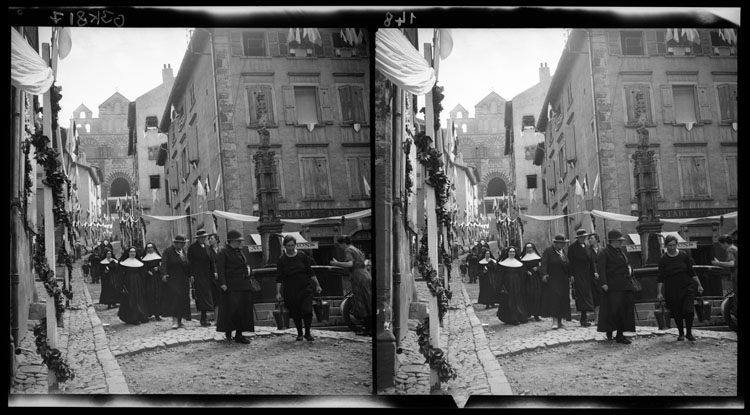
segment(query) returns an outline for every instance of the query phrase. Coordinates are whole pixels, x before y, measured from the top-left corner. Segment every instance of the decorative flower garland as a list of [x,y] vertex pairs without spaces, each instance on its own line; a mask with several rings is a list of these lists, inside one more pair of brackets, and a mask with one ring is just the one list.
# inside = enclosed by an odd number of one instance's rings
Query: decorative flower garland
[[37,347],[37,352],[42,358],[43,363],[51,370],[55,373],[58,382],[65,382],[75,378],[75,373],[68,365],[64,358],[61,357],[61,353],[58,349],[50,347],[47,342],[46,318],[44,318],[34,327],[33,332],[35,336],[35,343]]
[[50,269],[45,253],[44,235],[41,233],[36,236],[35,251],[33,259],[34,261],[34,268],[49,295],[54,298],[56,317],[59,319],[64,312],[65,308],[63,297],[63,292],[58,285],[54,270]]
[[419,337],[418,339],[419,349],[422,354],[426,359],[425,363],[429,363],[431,369],[436,370],[440,381],[445,382],[449,380],[457,378],[457,373],[448,361],[443,350],[439,348],[435,348],[431,345],[429,340],[430,336],[429,331],[429,317],[425,317],[424,322],[418,325],[416,331]]
[[422,278],[426,281],[431,294],[437,298],[438,308],[438,314],[440,322],[442,323],[443,317],[447,311],[449,306],[449,301],[452,297],[452,292],[444,287],[443,281],[438,275],[438,271],[432,267],[428,252],[428,245],[426,228],[423,228],[423,235],[421,239],[418,260],[418,269]]
[[426,182],[432,185],[435,190],[436,204],[435,208],[438,222],[451,229],[452,225],[452,220],[445,206],[446,206],[450,193],[451,183],[443,169],[442,153],[430,145],[433,139],[420,131],[414,138],[414,142],[417,148],[417,160],[427,169],[427,177]]
[[407,198],[414,193],[413,188],[413,182],[411,176],[412,176],[413,168],[410,158],[410,154],[412,142],[413,141],[411,137],[407,137],[404,141],[403,145],[404,149],[403,150],[406,156],[405,159],[405,172],[406,170],[405,179],[405,183],[406,195]]

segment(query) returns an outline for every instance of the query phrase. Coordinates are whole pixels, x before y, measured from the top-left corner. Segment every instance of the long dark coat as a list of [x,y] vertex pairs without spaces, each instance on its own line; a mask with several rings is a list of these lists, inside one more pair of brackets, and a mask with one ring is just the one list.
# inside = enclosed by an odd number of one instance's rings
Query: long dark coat
[[468,266],[469,280],[470,282],[474,282],[479,274],[479,266],[478,262],[479,260],[474,253],[469,253],[466,258]]
[[221,300],[222,292],[219,285],[218,276],[218,272],[217,268],[216,263],[220,249],[218,245],[216,250],[209,245],[207,249],[209,255],[211,267],[212,282],[213,292],[214,306],[218,307]]
[[629,277],[628,261],[623,251],[608,244],[599,254],[597,258],[597,267],[602,285],[607,285],[607,291],[603,293],[597,328],[598,332],[625,331],[635,332],[635,316],[633,294],[633,287]]
[[209,247],[206,243],[203,247],[198,241],[190,245],[187,251],[188,260],[190,264],[190,272],[194,279],[195,299],[196,309],[200,311],[213,311],[215,302],[213,294],[213,275],[211,271],[211,259],[208,251]]
[[493,259],[486,264],[479,263],[479,293],[477,303],[487,305],[499,304],[500,300],[500,287],[501,283],[499,274],[498,265]]
[[541,312],[541,300],[542,284],[539,269],[541,259],[529,260],[522,260],[524,267],[524,296],[526,308],[528,316],[539,316]]
[[595,267],[594,262],[588,253],[586,246],[576,242],[569,247],[568,254],[569,267],[571,275],[574,277],[574,286],[576,294],[575,300],[577,311],[594,311],[593,287]]
[[177,252],[173,246],[169,246],[164,251],[162,256],[160,272],[162,276],[167,275],[168,277],[167,281],[163,286],[161,306],[161,315],[179,318],[183,318],[189,320],[191,318],[190,299],[190,287],[189,280],[190,266],[186,253],[181,257]]
[[502,262],[498,264],[498,270],[501,280],[501,284],[500,288],[501,292],[500,300],[498,308],[497,317],[502,321],[509,324],[516,324],[528,322],[528,315],[525,303],[524,294],[524,276],[525,272],[522,264],[516,260],[518,267],[503,266]]
[[149,316],[160,316],[161,300],[162,292],[164,284],[161,278],[160,265],[162,259],[153,259],[151,260],[142,260],[145,268],[146,292],[146,311]]
[[144,265],[139,260],[140,266],[134,267],[120,264],[119,268],[121,281],[122,302],[118,311],[118,317],[124,322],[130,324],[136,324],[148,322],[147,304],[146,297],[146,273]]
[[[594,305],[595,307],[600,306],[601,302],[602,293],[601,284],[601,280],[595,278],[593,281],[593,285],[592,294]],[[586,250],[592,260],[594,268],[594,272],[598,273],[596,264],[597,260],[598,253],[603,249],[600,247],[596,250],[590,246],[587,246]]]
[[120,279],[117,271],[119,263],[114,259],[108,264],[104,264],[98,263],[100,275],[101,290],[100,294],[99,303],[102,304],[113,305],[121,302],[120,289]]
[[227,245],[217,254],[216,265],[219,278],[219,285],[227,285],[227,291],[223,293],[219,305],[219,314],[217,320],[217,332],[246,331],[254,331],[254,309],[248,268],[249,260],[243,248],[235,249]]
[[549,247],[543,252],[541,262],[540,272],[541,276],[548,275],[547,281],[542,283],[542,300],[541,315],[545,317],[563,318],[567,319],[571,317],[570,306],[570,296],[569,269],[567,257],[563,252],[562,256],[557,253],[553,247]]

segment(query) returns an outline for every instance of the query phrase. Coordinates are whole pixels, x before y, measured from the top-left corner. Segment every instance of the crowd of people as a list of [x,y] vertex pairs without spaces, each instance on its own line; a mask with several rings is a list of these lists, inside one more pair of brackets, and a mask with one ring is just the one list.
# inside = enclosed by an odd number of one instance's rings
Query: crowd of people
[[[602,247],[599,235],[579,228],[575,235],[575,241],[568,246],[569,240],[562,234],[555,235],[550,246],[540,254],[534,242],[526,242],[521,249],[515,246],[499,247],[500,257],[496,259],[495,254],[484,239],[472,247],[460,265],[461,277],[471,284],[479,283],[477,303],[489,308],[497,307],[497,318],[505,324],[518,325],[532,321],[541,321],[542,317],[552,319],[552,330],[563,328],[571,319],[571,298],[580,314],[579,324],[584,327],[595,325],[598,332],[606,333],[607,339],[624,344],[632,343],[623,333],[635,331],[634,276],[623,247],[625,238],[619,230],[608,231],[606,244]],[[695,341],[692,331],[695,296],[703,293],[703,287],[693,267],[695,263],[688,254],[678,249],[676,236],[665,237],[666,250],[660,259],[658,267],[657,300],[664,301],[675,321],[678,331],[678,341]],[[714,260],[712,264],[732,270],[733,289],[736,293],[736,273],[737,251],[730,236],[722,236],[719,241],[727,251],[727,261]]]
[[[224,248],[219,246],[220,239],[217,234],[209,234],[203,228],[196,233],[194,242],[187,247],[187,238],[182,235],[175,236],[171,245],[160,252],[153,242],[147,242],[143,250],[133,246],[125,248],[119,260],[115,258],[112,244],[105,240],[95,247],[82,266],[86,280],[102,285],[99,303],[107,305],[107,309],[119,307],[117,315],[123,323],[136,325],[170,316],[173,330],[185,327],[185,321],[191,321],[191,297],[200,313],[200,325],[209,327],[213,322],[207,313],[212,312],[216,319],[216,331],[224,333],[227,339],[246,344],[251,342],[242,332],[254,332],[254,302],[258,287],[254,288],[248,251],[241,248],[244,239],[238,231],[229,230]],[[288,234],[283,241],[284,250],[277,263],[276,298],[289,312],[298,332],[297,340],[315,341],[311,332],[313,292],[319,296],[323,290],[311,266],[315,264],[310,256],[296,249],[296,239]],[[371,319],[371,278],[361,251],[352,245],[349,237],[343,236],[338,242],[345,255],[346,261],[331,261],[331,265],[349,269],[357,314],[368,323]],[[369,335],[371,326],[368,326],[365,334]]]

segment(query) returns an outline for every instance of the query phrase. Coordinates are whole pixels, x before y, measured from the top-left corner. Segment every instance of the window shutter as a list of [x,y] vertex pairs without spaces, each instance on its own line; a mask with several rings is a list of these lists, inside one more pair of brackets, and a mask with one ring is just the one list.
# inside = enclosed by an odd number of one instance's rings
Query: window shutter
[[358,160],[354,157],[348,157],[347,160],[349,177],[349,181],[350,197],[356,197],[362,194],[359,183]]
[[[358,178],[366,180],[366,181],[372,190],[371,177],[370,157],[362,157],[358,159],[359,163],[359,171]],[[362,190],[360,194],[363,196],[367,196],[363,180],[358,180],[362,182]],[[370,189],[371,195],[372,191]]]
[[315,172],[314,168],[315,162],[315,158],[301,158],[302,166],[303,197],[309,198],[314,196],[315,182],[314,184],[315,178],[314,174]]
[[657,39],[656,30],[646,30],[645,33],[646,38],[647,50],[648,55],[659,55],[658,44]]
[[266,32],[265,36],[268,40],[269,54],[271,56],[281,56],[280,51],[280,44],[277,32],[272,32],[268,31],[270,32]]
[[179,183],[178,179],[177,164],[174,160],[170,164],[169,172],[169,176],[168,178],[170,186],[170,189],[174,190],[178,190]]
[[565,139],[566,141],[566,152],[565,150],[566,161],[573,161],[577,160],[576,143],[575,130],[575,126],[571,126],[571,134],[566,135]]
[[199,138],[198,133],[198,129],[197,126],[194,130],[194,133],[192,137],[188,137],[188,143],[189,147],[188,152],[190,162],[199,160],[199,151],[198,142]]
[[277,32],[277,40],[279,47],[279,56],[283,57],[288,56],[289,52],[288,51],[288,45],[286,41],[287,35],[286,33],[282,32]]
[[267,111],[267,124],[271,125],[272,124],[276,124],[273,97],[273,88],[269,85],[265,85],[260,88],[263,92],[265,99]]
[[366,124],[367,120],[365,112],[364,105],[363,88],[359,86],[353,86],[350,88],[351,94],[351,101],[353,109],[354,117],[354,121],[359,123]]
[[246,91],[248,103],[248,125],[252,127],[253,126],[257,126],[258,119],[257,118],[257,97],[258,87],[254,85],[246,87]]
[[673,103],[673,98],[672,89],[671,85],[661,85],[662,110],[663,114],[663,120],[665,124],[674,124],[675,120],[675,115]]
[[548,165],[546,171],[546,180],[547,186],[549,190],[555,190],[556,188],[556,182],[554,172],[554,161]]
[[701,85],[697,87],[698,99],[699,107],[700,121],[705,124],[708,124],[712,122],[712,117],[710,101],[710,94],[708,86]]
[[626,105],[627,117],[626,121],[627,125],[634,125],[637,123],[636,110],[636,94],[638,89],[636,85],[627,85],[624,87],[626,98]]
[[242,37],[242,32],[230,32],[230,48],[232,56],[244,56],[243,50]]
[[737,197],[737,157],[733,155],[725,158],[727,170],[728,179],[727,183],[728,187],[728,192],[730,197]]
[[329,88],[325,88],[319,87],[318,90],[319,98],[319,102],[321,110],[321,117],[322,121],[326,124],[333,124],[333,113],[329,98]]
[[326,57],[332,57],[334,56],[332,36],[339,36],[338,32],[336,33],[327,33],[321,35],[323,56]]
[[341,86],[338,88],[341,105],[342,115],[342,123],[347,124],[354,122],[354,113],[352,105],[351,94],[351,87],[347,85],[345,86]]
[[323,157],[314,159],[314,165],[316,192],[315,191],[316,196],[330,196],[329,187],[328,189],[327,160]]
[[610,55],[621,55],[620,35],[620,31],[614,30],[616,31],[607,31],[608,49]]
[[694,175],[695,189],[695,196],[708,196],[708,188],[706,174],[706,161],[705,157],[699,156],[701,157],[692,157]]
[[696,54],[701,54],[711,56],[713,51],[710,39],[710,30],[698,30],[700,38],[700,47],[696,49]]
[[296,124],[297,117],[296,114],[295,101],[294,88],[291,86],[283,86],[282,89],[283,93],[284,105],[284,113],[285,121],[287,125],[292,125]]

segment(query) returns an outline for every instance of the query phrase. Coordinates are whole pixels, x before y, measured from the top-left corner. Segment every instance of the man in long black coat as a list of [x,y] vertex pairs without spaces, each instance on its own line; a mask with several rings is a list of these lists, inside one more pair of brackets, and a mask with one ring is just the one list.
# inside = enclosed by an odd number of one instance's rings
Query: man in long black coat
[[594,262],[588,253],[585,241],[588,233],[583,229],[579,229],[576,233],[576,242],[571,245],[568,250],[568,261],[576,295],[575,300],[577,310],[580,312],[580,324],[584,327],[591,326],[587,319],[587,312],[593,312],[595,308],[593,296],[593,284],[595,268]]
[[195,291],[195,299],[196,309],[201,312],[200,322],[201,326],[210,326],[207,317],[207,311],[214,311],[215,300],[213,294],[213,277],[211,260],[206,241],[208,235],[205,230],[201,229],[195,234],[196,242],[190,245],[187,252],[188,260],[191,267],[191,279],[193,283]]
[[619,343],[628,344],[632,342],[623,336],[623,331],[635,332],[635,316],[633,294],[633,287],[630,277],[630,269],[627,258],[621,247],[625,239],[621,232],[612,229],[608,234],[608,246],[600,252],[597,258],[597,268],[602,285],[603,294],[597,330],[599,332],[606,332],[608,340],[612,338],[612,331],[618,331],[615,340]]
[[227,340],[232,339],[231,332],[235,331],[235,342],[248,344],[250,340],[243,336],[242,331],[254,331],[253,301],[250,280],[249,282],[250,272],[249,261],[240,245],[244,239],[238,231],[230,230],[227,235],[227,244],[218,254],[216,260],[216,268],[218,275],[220,288],[223,292],[219,308],[219,315],[217,321],[217,332],[225,332]]

